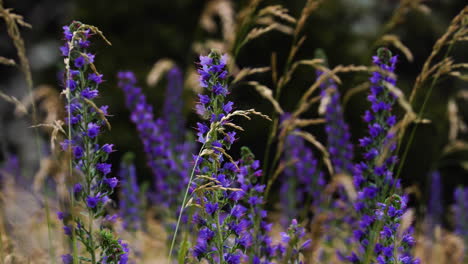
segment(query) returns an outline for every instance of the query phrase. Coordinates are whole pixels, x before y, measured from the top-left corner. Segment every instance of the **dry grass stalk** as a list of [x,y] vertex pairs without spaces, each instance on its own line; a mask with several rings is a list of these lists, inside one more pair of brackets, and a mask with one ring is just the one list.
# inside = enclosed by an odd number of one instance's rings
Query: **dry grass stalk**
[[67,134],[63,128],[64,122],[60,120],[56,120],[52,123],[39,124],[31,127],[39,127],[52,128],[50,143],[51,147],[51,150],[55,151],[55,141],[56,141],[58,137],[58,133],[61,132],[65,135]]
[[326,123],[326,120],[322,118],[317,118],[315,119],[297,119],[293,120],[293,123],[294,127],[304,127],[312,125],[322,124]]
[[230,162],[235,165],[236,169],[239,170],[239,167],[238,167],[236,162],[235,161],[232,157],[233,156],[231,156],[222,148],[213,146],[214,149],[219,151],[220,152],[226,157],[227,157]]
[[274,24],[275,24],[275,30],[285,34],[288,35],[292,35],[294,31],[294,28],[288,25],[280,24],[282,23],[276,23],[273,17],[261,17],[256,20],[256,24],[260,25],[267,26]]
[[104,121],[108,129],[111,130],[111,126],[106,117],[106,115],[100,108],[96,106],[94,102],[85,98],[83,98],[86,103],[90,105],[99,116],[102,121]]
[[264,8],[259,11],[258,14],[259,17],[266,16],[270,15],[276,17],[281,18],[281,19],[293,24],[296,23],[296,19],[288,14],[288,9],[280,5],[272,5]]
[[0,98],[4,99],[6,101],[11,103],[15,105],[15,112],[22,114],[28,114],[26,106],[17,99],[16,97],[10,96],[0,91]]
[[[200,42],[194,42],[192,46],[192,49],[195,53],[200,54],[209,54],[209,52],[213,49],[217,50],[222,53],[228,53],[228,47],[225,42],[221,41],[222,40],[211,39],[207,39]],[[230,67],[230,65],[228,62],[228,67]]]
[[15,66],[16,64],[14,60],[12,59],[10,59],[0,56],[0,64],[3,64],[9,66]]
[[235,116],[242,116],[249,120],[251,119],[250,116],[250,115],[254,115],[259,116],[267,120],[271,121],[270,117],[259,112],[254,109],[250,109],[246,110],[237,110],[230,113],[224,117],[222,118],[220,122],[222,123],[225,121],[229,121],[230,119],[231,118]]
[[284,170],[286,168],[290,166],[291,166],[297,162],[297,160],[291,160],[287,162],[282,162],[278,165],[273,173],[269,179],[266,187],[265,194],[265,200],[267,200],[269,194],[272,187],[274,183],[278,178]]
[[223,38],[225,42],[230,43],[234,40],[234,33],[236,30],[236,26],[234,22],[234,10],[233,6],[232,1],[228,0],[212,0],[207,3],[204,10],[202,12],[200,19],[200,24],[202,28],[211,33],[214,33],[218,28],[214,18],[217,16],[220,18],[221,22]]
[[234,79],[231,83],[233,84],[238,82],[248,76],[259,73],[263,73],[269,71],[270,69],[270,67],[264,67],[252,68],[246,67],[248,68],[244,68],[238,72]]
[[468,6],[466,6],[452,21],[446,32],[438,39],[434,45],[430,55],[426,60],[420,73],[416,79],[412,92],[410,96],[410,103],[413,102],[418,91],[421,87],[424,82],[430,77],[429,71],[431,70],[431,65],[434,59],[439,53],[444,46],[450,41],[451,41],[450,37],[461,27],[460,23],[465,19],[468,14]]
[[275,110],[278,114],[282,115],[284,112],[279,103],[274,99],[272,90],[266,86],[259,83],[255,81],[251,81],[247,83],[247,84],[254,87],[259,94],[270,102],[273,106]]
[[442,153],[445,155],[456,152],[463,151],[468,151],[468,143],[464,141],[460,140],[456,140],[452,142],[450,142],[445,146]]
[[46,85],[40,85],[34,89],[32,96],[26,96],[22,101],[25,107],[30,107],[34,102],[39,102],[39,107],[42,111],[46,113],[46,117],[40,122],[45,123],[51,123],[55,121],[53,120],[63,119],[64,109],[60,95],[53,87]]
[[242,43],[242,46],[246,44],[248,42],[265,34],[278,28],[278,24],[276,23],[272,23],[266,27],[260,28],[254,28],[248,33],[246,37]]
[[304,252],[305,263],[311,264],[320,262],[320,257],[319,255],[321,246],[323,242],[324,235],[326,230],[325,227],[326,222],[329,221],[328,215],[325,213],[321,213],[314,217],[310,225],[310,236],[312,241],[311,246],[308,250]]
[[389,44],[393,46],[399,50],[404,54],[408,61],[412,62],[414,59],[413,55],[408,47],[402,43],[400,39],[397,35],[392,34],[389,34],[382,36],[379,41],[379,43],[384,44],[382,45]]
[[296,25],[294,36],[299,36],[299,35],[302,31],[305,25],[308,18],[314,10],[316,10],[322,1],[320,0],[308,0],[305,5],[303,9],[299,19]]
[[147,85],[150,86],[154,86],[163,78],[164,74],[172,68],[173,68],[175,64],[173,60],[166,58],[164,58],[159,60],[155,63],[147,76]]
[[330,183],[328,183],[324,191],[328,196],[330,196],[334,193],[338,191],[340,187],[343,187],[345,191],[348,198],[353,202],[356,200],[357,196],[357,192],[354,186],[353,180],[351,176],[347,174],[339,173],[341,174],[335,174],[332,178]]
[[346,106],[352,96],[361,92],[367,91],[370,87],[370,83],[367,81],[365,82],[360,84],[350,89],[344,94],[343,99],[343,108],[346,108]]
[[393,13],[391,18],[390,19],[386,24],[383,29],[383,33],[389,32],[404,21],[407,14],[412,10],[417,10],[423,13],[428,14],[430,13],[430,9],[425,5],[422,3],[426,0],[400,0],[400,3]]
[[24,75],[25,75],[28,86],[31,90],[33,86],[32,75],[30,69],[29,61],[26,56],[26,52],[24,42],[21,36],[18,25],[29,28],[31,28],[31,25],[25,22],[22,16],[17,14],[11,13],[12,9],[5,9],[3,5],[3,1],[0,1],[0,15],[4,20],[7,27],[7,32],[12,40],[17,52],[18,57],[20,61],[20,67]]
[[411,120],[413,120],[417,119],[417,115],[413,110],[411,105],[406,99],[403,92],[395,86],[389,83],[385,83],[386,88],[397,97],[397,101],[401,107],[405,110],[406,114],[408,115]]
[[336,73],[360,72],[362,71],[367,72],[373,69],[372,67],[362,66],[349,65],[347,66],[339,65],[334,68],[335,69],[329,70],[324,67],[320,69],[324,72],[323,73],[307,90],[303,95],[299,101],[296,109],[293,114],[294,117],[298,117],[308,109],[310,105],[310,97],[314,92],[316,90],[320,87],[320,85],[330,78],[334,79],[338,83],[340,83],[340,80]]
[[295,130],[291,133],[293,134],[301,137],[313,145],[318,149],[319,149],[322,154],[322,158],[330,174],[330,175],[334,175],[334,172],[332,164],[330,158],[330,156],[326,148],[311,134],[307,132]]
[[286,73],[286,74],[281,77],[277,85],[281,87],[287,84],[291,79],[293,74],[298,67],[302,65],[305,65],[313,67],[313,68],[322,69],[321,65],[323,64],[323,60],[321,59],[313,59],[309,60],[300,60],[293,63],[291,67]]
[[[458,112],[458,107],[454,99],[452,98],[448,100],[447,107],[447,112],[449,123],[449,129],[448,138],[450,142],[451,142],[455,141],[458,137],[458,133],[460,130],[461,125],[462,126],[463,122],[460,118]],[[464,127],[466,128],[466,124]]]
[[[468,6],[465,6],[458,15],[454,17],[446,32],[438,39],[434,45],[430,55],[426,60],[420,73],[417,77],[415,82],[409,99],[409,104],[413,103],[418,92],[426,81],[433,77],[433,83],[443,74],[450,74],[453,69],[453,61],[448,57],[446,57],[439,62],[434,64],[433,62],[436,56],[440,54],[444,46],[449,45],[451,46],[457,42],[462,40],[467,29],[467,25],[466,20],[468,16]],[[408,126],[412,122],[411,117],[407,112],[403,118],[401,127],[398,138],[399,138],[400,143],[404,135]],[[462,63],[459,67],[464,67]]]

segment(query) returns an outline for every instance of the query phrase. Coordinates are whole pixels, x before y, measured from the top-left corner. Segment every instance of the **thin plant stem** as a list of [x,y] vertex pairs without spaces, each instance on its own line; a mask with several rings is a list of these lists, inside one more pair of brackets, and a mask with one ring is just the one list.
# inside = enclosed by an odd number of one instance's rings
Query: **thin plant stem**
[[191,183],[192,183],[193,177],[201,154],[204,149],[206,143],[204,143],[201,147],[196,159],[195,162],[194,166],[191,172],[188,184],[185,192],[177,222],[170,247],[168,259],[169,263],[171,263],[172,254],[180,223],[183,212],[184,211]]
[[[415,133],[417,128],[419,124],[419,122],[417,122],[413,127],[410,134],[409,141],[405,148],[402,156],[401,161],[398,167],[395,179],[396,180],[398,179],[402,170],[403,165],[406,160],[409,150],[410,147],[414,139]],[[434,87],[437,82],[440,75],[436,75],[433,79],[427,93],[425,97],[422,105],[418,114],[418,116],[422,117],[425,111],[426,106],[431,94]],[[453,41],[448,47],[443,59],[447,58],[454,45]],[[400,148],[401,144],[400,143],[398,148]]]
[[[70,102],[71,104],[70,91],[69,83],[70,75],[70,54],[73,47],[72,42],[67,43],[69,47],[69,51],[66,61],[65,59],[66,75],[66,84],[65,82],[66,90],[66,95],[68,107],[68,125],[67,134],[68,140],[72,140],[71,125],[71,109]],[[72,227],[72,244],[73,264],[79,264],[78,255],[78,249],[77,245],[75,229]],[[69,178],[71,179],[73,175],[73,169],[72,156],[70,156],[69,163]],[[75,200],[74,193],[70,191],[70,200],[71,208],[74,208]],[[71,153],[71,146],[69,143],[68,149],[68,153]],[[75,36],[74,33],[72,40]]]
[[55,251],[52,244],[53,239],[52,238],[51,226],[49,205],[48,202],[47,196],[45,196],[45,208],[47,224],[48,232],[48,243],[50,259],[51,263],[55,264],[56,263],[55,256]]

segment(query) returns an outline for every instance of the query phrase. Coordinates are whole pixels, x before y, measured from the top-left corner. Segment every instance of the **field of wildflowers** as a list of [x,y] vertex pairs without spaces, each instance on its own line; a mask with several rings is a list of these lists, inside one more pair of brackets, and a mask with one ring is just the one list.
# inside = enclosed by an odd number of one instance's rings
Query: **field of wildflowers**
[[[426,16],[426,20],[437,19],[430,2],[419,0],[395,0],[387,17],[371,37],[354,48],[363,50],[364,60],[334,56],[343,52],[320,47],[306,51],[309,28],[315,27],[311,18],[327,12],[327,0],[304,0],[297,15],[275,1],[250,0],[246,1],[217,0],[207,1],[199,13],[197,29],[201,37],[192,43],[184,59],[191,61],[184,66],[179,60],[161,56],[143,75],[132,70],[132,66],[115,60],[112,65],[101,62],[100,57],[112,52],[113,39],[107,36],[104,27],[75,19],[55,30],[60,44],[54,47],[53,63],[57,63],[57,85],[37,85],[33,72],[38,63],[28,59],[28,44],[21,34],[33,25],[0,0],[0,10],[4,39],[12,43],[15,53],[0,54],[0,67],[20,73],[26,93],[19,97],[15,92],[15,82],[0,84],[1,114],[0,168],[0,264],[33,263],[98,264],[155,263],[283,264],[342,263],[369,264],[468,263],[468,217],[467,156],[468,146],[466,118],[467,80],[468,5],[462,6],[432,43],[416,43],[431,48],[424,58],[412,53],[420,47],[405,44],[400,34],[405,22],[415,16]],[[243,52],[262,40],[278,33],[286,39],[287,48],[284,54],[270,44],[257,48],[258,56],[247,59]],[[424,175],[416,175],[406,165],[414,157],[426,157],[443,136],[443,142],[430,164],[418,163],[412,166],[426,168]],[[433,97],[443,94],[443,116],[431,112]],[[402,71],[400,65],[418,61],[417,70]],[[419,131],[435,130],[429,139]],[[157,101],[149,88],[160,89]],[[448,167],[460,169],[452,176]]]

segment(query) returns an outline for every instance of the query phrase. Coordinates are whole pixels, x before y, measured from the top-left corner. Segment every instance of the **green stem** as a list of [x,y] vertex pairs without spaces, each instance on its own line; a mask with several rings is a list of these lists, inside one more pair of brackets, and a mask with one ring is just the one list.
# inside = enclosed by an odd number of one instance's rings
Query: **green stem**
[[[414,139],[415,133],[419,123],[415,123],[411,131],[408,144],[406,146],[403,153],[400,164],[399,164],[395,178],[395,182],[399,177],[403,166],[406,160],[409,150],[410,147]],[[418,114],[419,117],[422,117],[425,111],[426,106],[436,82],[438,81],[439,75],[437,75],[432,81],[422,105]],[[452,42],[448,47],[446,52],[442,60],[443,60],[448,57],[449,54],[453,47],[454,43]],[[401,145],[401,141],[398,147],[398,149],[399,149]]]
[[93,231],[93,214],[92,209],[88,209],[89,219],[89,224],[88,228],[89,234],[89,240],[88,240],[90,244],[90,252],[89,252],[91,256],[92,264],[96,264],[95,245],[94,246]]
[[[68,107],[68,122],[67,137],[70,143],[72,139],[71,124],[71,109],[70,105],[71,101],[71,97],[69,84],[70,76],[70,54],[73,47],[70,42],[68,43],[69,49],[68,60],[65,60],[66,74],[66,95]],[[72,232],[73,264],[79,264],[78,253],[77,243],[76,238],[75,228],[72,228]],[[72,156],[70,156],[69,163],[69,178],[72,179],[73,175],[73,167]],[[71,208],[73,208],[75,203],[75,199],[73,191],[70,194],[70,200]],[[68,153],[71,154],[71,147],[69,143],[68,149]]]
[[[224,254],[223,251],[223,241],[224,243],[223,234],[221,228],[220,214],[218,209],[216,213],[217,229],[219,238],[218,239],[217,244],[219,255],[219,263],[221,264],[224,262],[223,259]],[[215,193],[216,201],[217,204],[218,202],[218,193]]]
[[168,263],[171,263],[172,254],[180,223],[183,212],[185,208],[191,183],[192,183],[194,174],[201,154],[204,149],[205,145],[205,142],[201,147],[196,159],[190,175],[190,177],[185,193],[180,211],[177,222],[176,226],[172,240],[170,250],[169,249]]

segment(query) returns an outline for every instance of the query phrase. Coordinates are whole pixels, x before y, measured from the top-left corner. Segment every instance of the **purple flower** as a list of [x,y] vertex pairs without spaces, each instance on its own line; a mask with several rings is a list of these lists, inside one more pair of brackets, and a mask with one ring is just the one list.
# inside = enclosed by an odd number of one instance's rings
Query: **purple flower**
[[64,254],[66,255],[61,255],[62,260],[63,264],[72,264],[73,262],[73,256],[69,254]]
[[105,175],[109,174],[111,171],[112,164],[104,163],[99,163],[96,165],[96,169],[98,170]]
[[226,103],[223,107],[224,112],[228,113],[227,114],[231,112],[233,107],[233,102],[230,101]]
[[90,80],[96,83],[97,84],[99,84],[103,82],[102,77],[104,76],[101,74],[92,73],[88,75],[88,80]]
[[210,103],[210,99],[209,96],[201,94],[198,94],[200,101],[201,104],[206,104]]
[[69,41],[72,40],[73,34],[70,30],[69,26],[64,26],[62,27],[65,40]]
[[81,159],[83,157],[84,153],[84,151],[82,147],[78,146],[74,146],[73,149],[73,154],[76,160],[77,159]]
[[108,153],[108,154],[114,151],[113,149],[114,145],[115,144],[104,144],[101,149],[106,153]]
[[99,197],[96,196],[92,197],[94,196],[90,196],[86,198],[86,203],[89,208],[95,208],[101,200]]
[[82,96],[87,99],[93,99],[98,96],[98,90],[89,88],[88,86],[87,88],[82,91],[81,92],[81,96]]
[[70,236],[72,235],[72,231],[71,227],[67,226],[65,226],[63,227],[64,233],[65,235]]
[[212,215],[213,214],[218,210],[218,203],[207,203],[205,206],[205,210],[207,213]]
[[82,68],[85,64],[86,66],[87,62],[86,59],[82,56],[80,56],[76,59],[75,59],[74,63],[75,67],[80,68]]
[[67,43],[64,44],[64,45],[60,47],[60,49],[62,56],[67,57],[69,54],[69,48]]
[[219,95],[226,96],[227,94],[227,89],[222,85],[218,83],[213,86],[213,91],[215,95]]
[[111,178],[106,178],[105,181],[109,186],[112,190],[113,189],[117,186],[119,182],[117,178],[115,177]]
[[[285,147],[285,151],[282,159],[285,164],[292,164],[285,168],[284,172],[280,179],[281,183],[280,192],[287,194],[280,197],[281,207],[284,217],[280,220],[284,227],[288,226],[291,217],[298,217],[303,209],[313,205],[318,207],[320,203],[320,194],[324,184],[325,184],[323,172],[318,169],[318,162],[312,151],[301,137],[291,134],[286,137]],[[288,118],[286,116],[282,118]]]
[[66,213],[60,211],[58,212],[57,213],[57,217],[59,220],[63,220],[65,218],[66,214]]
[[[353,168],[352,160],[354,155],[353,150],[353,145],[351,142],[351,136],[348,125],[345,121],[342,106],[341,108],[340,96],[341,96],[336,84],[332,78],[328,78],[324,83],[323,81],[321,85],[322,93],[321,91],[322,98],[328,98],[329,100],[325,107],[324,115],[326,120],[325,130],[327,133],[327,145],[332,163],[335,173],[351,173]],[[317,71],[317,79],[323,74],[322,71]]]
[[80,183],[76,183],[73,188],[73,190],[75,194],[76,195],[80,193],[83,189],[82,185]]
[[92,138],[96,138],[100,131],[100,126],[94,123],[89,123],[87,127],[88,127],[87,132],[88,137]]

